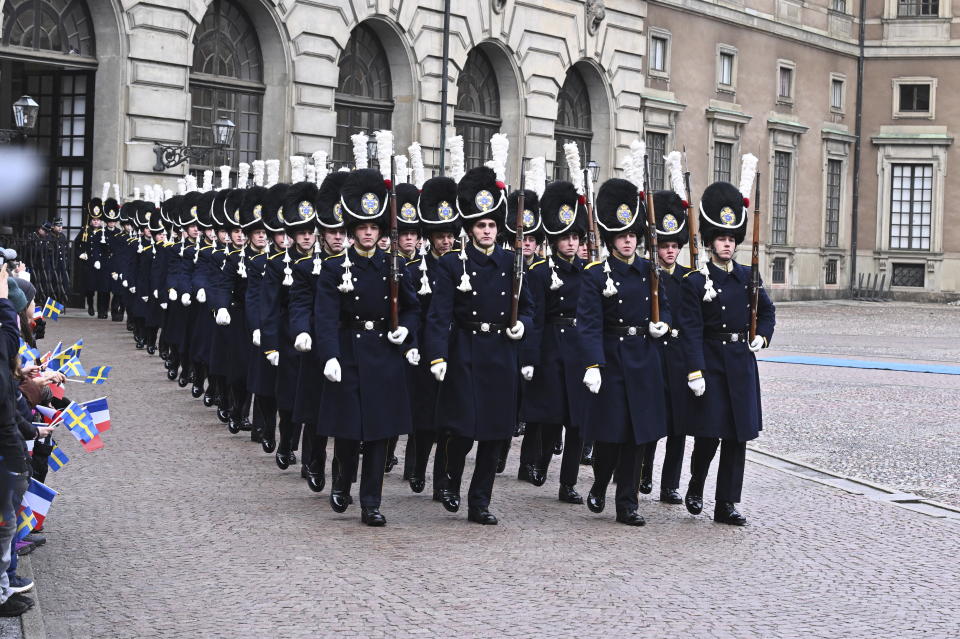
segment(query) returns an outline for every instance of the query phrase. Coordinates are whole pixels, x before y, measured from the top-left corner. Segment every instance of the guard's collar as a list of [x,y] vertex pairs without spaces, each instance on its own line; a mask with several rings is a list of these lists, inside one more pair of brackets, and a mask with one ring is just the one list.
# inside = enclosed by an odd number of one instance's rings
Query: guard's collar
[[372,258],[375,254],[377,250],[376,244],[372,249],[368,251],[363,249],[358,245],[356,243],[353,247],[358,256],[368,258]]
[[727,261],[726,263],[718,263],[712,256],[710,262],[717,268],[728,273],[733,272],[734,268],[734,263],[732,259]]
[[476,251],[484,255],[488,256],[492,255],[496,248],[496,242],[488,249],[484,249],[478,246],[475,241],[471,240],[471,244]]
[[635,262],[636,258],[636,253],[629,258],[625,258],[620,255],[617,251],[611,251],[610,255],[619,261],[627,265],[631,265]]

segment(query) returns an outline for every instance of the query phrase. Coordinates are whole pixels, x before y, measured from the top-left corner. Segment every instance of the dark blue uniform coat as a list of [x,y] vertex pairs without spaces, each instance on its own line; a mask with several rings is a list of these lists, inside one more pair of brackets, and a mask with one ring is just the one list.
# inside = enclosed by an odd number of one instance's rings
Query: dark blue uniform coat
[[[717,295],[711,302],[702,302],[705,279],[700,272],[692,272],[683,279],[679,325],[680,334],[689,372],[701,371],[706,383],[706,393],[698,398],[689,393],[688,435],[745,441],[757,438],[762,427],[762,412],[758,369],[755,357],[744,339],[733,342],[704,338],[704,331],[748,333],[750,318],[750,268],[734,263],[732,272],[728,273],[710,263],[708,267]],[[761,283],[758,307],[757,333],[769,343],[773,335],[775,323],[775,309]]]
[[[268,353],[275,351],[279,353],[279,364],[277,368],[276,391],[278,410],[293,412],[301,356],[293,347],[294,337],[289,334],[289,292],[291,287],[282,283],[285,277],[284,251],[280,251],[269,256],[260,286],[259,294],[261,309],[260,325],[261,331],[261,357]],[[285,250],[290,256],[291,273],[293,262],[300,257],[294,245]]]
[[[248,332],[246,339],[252,344],[252,333],[256,330],[261,330],[261,315],[260,290],[268,257],[267,252],[252,254],[250,258],[246,263],[247,285],[245,297],[245,308]],[[248,364],[247,373],[247,387],[250,392],[265,397],[275,397],[276,375],[277,369],[267,361],[260,347],[254,346],[253,353]]]
[[[519,374],[519,343],[507,337],[503,331],[492,330],[488,332],[468,327],[465,322],[483,322],[506,325],[510,318],[514,264],[514,253],[496,246],[490,256],[480,252],[470,241],[465,249],[468,257],[466,267],[471,279],[472,291],[462,292],[457,289],[463,269],[459,251],[452,251],[441,257],[435,269],[436,277],[425,333],[425,356],[421,365],[444,359],[448,364],[446,376],[438,391],[436,421],[440,428],[448,429],[454,434],[480,441],[504,440],[512,437],[517,419]],[[532,330],[532,299],[528,286],[522,286],[517,319],[524,324],[526,334]]]
[[387,340],[388,328],[364,330],[353,327],[348,323],[359,321],[389,322],[390,309],[389,294],[390,264],[386,253],[378,248],[371,258],[361,257],[352,246],[349,250],[354,291],[342,293],[338,290],[344,270],[344,256],[333,257],[326,260],[317,282],[314,309],[314,343],[315,357],[308,360],[309,364],[322,368],[330,358],[338,358],[342,372],[342,382],[324,384],[321,400],[322,419],[317,427],[320,435],[353,440],[376,441],[411,432],[411,424],[405,353],[410,348],[418,327],[419,305],[413,286],[402,268],[399,286],[399,324],[409,329],[408,344],[394,345]]
[[685,435],[688,429],[686,424],[688,408],[692,394],[687,386],[688,369],[679,334],[678,317],[682,298],[681,289],[683,278],[691,270],[677,263],[672,274],[665,270],[661,270],[661,281],[666,291],[667,298],[672,301],[674,308],[673,314],[675,325],[671,327],[678,332],[676,337],[670,332],[660,339],[661,348],[667,381],[668,400],[668,435]]
[[[319,276],[313,274],[314,264],[314,256],[310,254],[299,257],[292,265],[293,281],[290,292],[289,307],[289,333],[294,340],[302,333],[312,334],[316,283]],[[300,355],[301,364],[298,373],[293,414],[293,420],[298,423],[317,424],[320,407],[320,400],[324,378],[322,374],[323,361],[318,364],[311,348],[311,352]],[[324,253],[321,258],[328,256]]]
[[[606,280],[602,262],[589,264],[581,289],[577,312],[577,319],[582,351],[582,368],[598,365],[603,376],[599,394],[591,396],[583,436],[585,441],[644,444],[667,435],[666,391],[660,351],[648,331],[651,314],[650,262],[637,257],[631,265],[610,256],[611,277],[619,290],[616,295],[606,297],[602,294]],[[666,294],[662,282],[660,288],[660,320],[668,324],[672,321]],[[605,327],[632,327],[637,329],[634,335],[616,335]]]

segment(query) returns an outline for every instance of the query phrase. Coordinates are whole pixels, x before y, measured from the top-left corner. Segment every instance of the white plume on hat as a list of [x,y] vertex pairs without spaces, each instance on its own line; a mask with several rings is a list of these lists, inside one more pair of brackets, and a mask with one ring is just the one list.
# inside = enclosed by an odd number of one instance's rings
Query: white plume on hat
[[141,188],[139,187],[134,187],[134,201],[142,199],[141,198]]
[[529,164],[530,168],[525,173],[526,188],[536,193],[538,197],[542,196],[544,192],[546,184],[546,170],[545,159],[542,155],[531,159]]
[[393,155],[394,137],[393,133],[388,130],[379,130],[374,133],[376,141],[378,165],[382,176],[386,179],[390,178],[390,162]]
[[640,191],[646,189],[647,176],[645,174],[646,143],[639,139],[635,139],[630,145],[632,163],[636,180],[634,183]]
[[408,152],[410,156],[410,160],[411,176],[410,181],[420,190],[426,180],[421,146],[418,142],[414,142],[408,148]]
[[209,169],[203,172],[203,176],[202,189],[203,192],[208,192],[213,189],[213,171]]
[[682,166],[682,154],[678,151],[672,151],[664,157],[669,171],[671,187],[674,192],[684,201],[689,201],[686,192],[684,176]]
[[575,142],[570,142],[563,145],[565,158],[570,176],[570,181],[576,189],[578,194],[582,195],[585,194],[584,185],[584,179],[579,148],[579,145]]
[[355,169],[364,169],[368,168],[368,154],[367,145],[369,138],[365,133],[362,132],[351,135],[351,140],[353,144],[353,150]]
[[258,186],[264,186],[265,170],[265,162],[262,160],[255,160],[252,164],[253,185]]
[[108,199],[110,190],[111,184],[110,182],[104,182],[103,184],[101,201]]
[[176,181],[178,189],[178,194],[182,196],[187,193],[187,181],[183,178],[178,178]]
[[189,174],[185,177],[187,193],[199,190],[198,189],[197,181],[195,175]]
[[322,150],[313,152],[312,157],[313,164],[315,171],[315,183],[321,184],[328,175],[327,162],[327,152]]
[[122,200],[120,191],[120,187],[118,183],[114,183],[113,186],[115,199],[119,202]]
[[741,172],[740,177],[739,190],[744,199],[750,199],[753,195],[753,185],[756,174],[756,170],[758,165],[758,158],[750,152],[742,156],[741,163]]
[[409,180],[409,173],[407,165],[407,157],[404,155],[395,155],[394,158],[396,179],[397,183],[407,183]]
[[247,188],[250,169],[250,164],[241,161],[238,166],[237,188],[242,189]]
[[458,135],[447,138],[447,149],[450,155],[450,161],[447,173],[455,182],[459,182],[465,174],[464,149],[463,137]]
[[495,171],[497,180],[501,182],[506,182],[506,166],[509,150],[509,140],[506,135],[499,133],[494,133],[490,140],[491,154],[492,159],[486,164]]
[[272,186],[278,183],[280,174],[280,159],[269,159],[265,161],[266,175],[266,186]]
[[173,196],[173,191],[170,189],[165,189],[163,193],[163,197],[164,201],[171,199]]
[[295,155],[289,158],[291,174],[291,184],[295,184],[304,181],[305,177],[305,173],[304,168],[306,159],[303,156]]
[[304,168],[305,177],[305,181],[316,184],[316,168],[311,164],[306,164]]
[[628,155],[622,158],[621,163],[621,167],[623,171],[623,178],[629,181],[639,188],[638,183],[638,179],[634,165],[632,156]]
[[222,165],[219,167],[220,175],[220,189],[223,190],[230,188],[230,179],[231,167],[228,165]]
[[159,184],[153,184],[153,201],[156,206],[159,207],[161,202],[163,199],[163,187]]

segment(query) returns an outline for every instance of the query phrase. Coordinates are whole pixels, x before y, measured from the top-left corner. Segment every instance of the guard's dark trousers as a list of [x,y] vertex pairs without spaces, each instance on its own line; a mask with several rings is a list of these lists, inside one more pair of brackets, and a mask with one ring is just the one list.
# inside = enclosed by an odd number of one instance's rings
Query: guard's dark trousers
[[617,474],[617,483],[615,500],[617,512],[637,511],[638,505],[639,468],[643,447],[630,442],[626,443],[612,443],[596,441],[593,447],[593,464],[595,480],[591,492],[597,495],[604,495],[615,470]]
[[715,498],[717,502],[740,502],[744,475],[746,442],[713,438],[696,437],[691,460],[691,475],[689,493],[702,496],[707,474],[718,447],[720,447],[720,457],[716,483]]
[[[489,508],[498,463],[503,444],[502,440],[477,441],[476,462],[468,493],[468,506],[472,508]],[[447,489],[459,493],[467,455],[473,446],[474,439],[451,434],[446,443],[446,478],[448,482]]]
[[[363,441],[363,460],[360,479],[359,502],[366,509],[379,509],[381,502],[382,485],[386,460],[388,439]],[[333,489],[344,492],[349,495],[352,483],[351,479],[356,476],[361,441],[336,438],[334,444],[334,456]]]

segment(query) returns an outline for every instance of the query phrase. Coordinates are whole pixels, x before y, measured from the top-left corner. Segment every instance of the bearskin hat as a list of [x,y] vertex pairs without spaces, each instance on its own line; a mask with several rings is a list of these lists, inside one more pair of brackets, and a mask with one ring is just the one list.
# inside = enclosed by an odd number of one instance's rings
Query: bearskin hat
[[507,211],[506,198],[506,188],[504,184],[497,180],[495,171],[485,165],[468,170],[457,185],[457,208],[465,226],[471,226],[476,221],[482,218],[489,218],[494,220],[502,230]]
[[583,197],[577,192],[575,187],[571,182],[556,180],[547,185],[540,199],[540,208],[543,230],[548,236],[557,237],[571,233],[577,234],[581,239],[586,236],[588,228],[588,215]]
[[658,240],[678,243],[681,248],[685,245],[690,236],[686,225],[687,221],[686,207],[684,202],[680,196],[672,190],[660,190],[653,193],[654,208]]
[[429,179],[423,184],[418,201],[418,215],[425,235],[439,231],[450,232],[456,235],[460,232],[461,222],[457,207],[457,183],[451,177],[440,176]]
[[350,171],[335,171],[327,175],[319,187],[317,197],[317,221],[320,226],[331,229],[343,227],[344,221],[340,199],[341,189],[350,175]]
[[746,232],[747,212],[743,196],[737,187],[727,182],[715,182],[705,189],[700,199],[699,230],[704,244],[709,246],[715,238],[724,235],[732,236],[738,245],[744,241]]
[[291,184],[284,197],[282,208],[278,216],[288,234],[292,236],[295,231],[307,229],[313,230],[316,224],[318,187],[311,181],[302,181]]
[[360,169],[351,172],[340,190],[340,199],[346,227],[350,229],[361,223],[370,222],[377,224],[382,228],[386,225],[387,188],[381,173],[375,169]]
[[607,242],[611,241],[617,234],[625,232],[634,232],[641,236],[645,224],[646,212],[642,196],[632,182],[619,178],[612,178],[603,183],[597,192],[596,201],[596,215],[602,238]]

